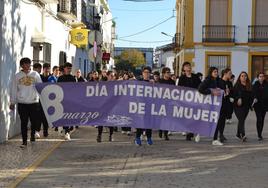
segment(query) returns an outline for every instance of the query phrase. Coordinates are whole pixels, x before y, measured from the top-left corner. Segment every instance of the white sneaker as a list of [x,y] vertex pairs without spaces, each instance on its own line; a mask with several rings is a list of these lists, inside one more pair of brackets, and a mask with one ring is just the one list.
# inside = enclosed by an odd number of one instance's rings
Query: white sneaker
[[35,134],[35,138],[38,139],[41,137],[39,133],[39,132],[36,131]]
[[198,142],[196,143],[200,142],[200,135],[198,133],[195,137],[195,142]]
[[131,135],[131,131],[127,131],[127,135],[130,136]]
[[168,131],[168,136],[171,136],[172,134],[172,132],[170,131]]
[[128,132],[124,131],[121,131],[122,134],[126,134]]
[[186,136],[186,132],[182,132],[182,136]]
[[212,145],[217,146],[223,146],[223,142],[222,144],[219,140],[213,140],[212,143]]
[[71,141],[70,135],[71,134],[67,133],[65,135],[65,140],[69,141],[70,139]]

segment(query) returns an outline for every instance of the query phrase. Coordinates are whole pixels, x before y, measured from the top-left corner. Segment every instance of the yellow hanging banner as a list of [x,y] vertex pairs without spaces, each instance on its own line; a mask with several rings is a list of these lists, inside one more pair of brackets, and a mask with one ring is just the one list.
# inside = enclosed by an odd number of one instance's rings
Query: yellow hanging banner
[[70,32],[71,39],[70,43],[78,47],[79,48],[85,48],[88,44],[88,36],[89,30],[87,29],[72,29]]

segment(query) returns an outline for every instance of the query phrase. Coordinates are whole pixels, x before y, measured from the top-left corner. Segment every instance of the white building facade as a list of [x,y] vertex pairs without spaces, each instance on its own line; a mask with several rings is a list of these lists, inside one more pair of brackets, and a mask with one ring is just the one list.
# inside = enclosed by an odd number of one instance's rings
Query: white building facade
[[155,64],[154,68],[160,68],[164,66],[170,68],[172,74],[173,72],[174,74],[174,62],[175,56],[174,47],[174,43],[170,43],[172,44],[163,45],[163,46],[156,47],[155,52],[155,57],[154,62],[155,60]]
[[[76,27],[84,27],[85,13],[92,0],[38,0],[0,0],[0,110],[0,143],[6,141],[8,138],[20,133],[20,121],[17,112],[14,113],[9,110],[10,92],[10,85],[15,73],[19,71],[19,62],[22,57],[28,57],[33,60],[33,63],[50,63],[52,67],[56,65],[58,66],[63,64],[67,61],[73,64],[74,69],[78,68],[83,62],[83,67],[87,67],[87,71],[91,71],[93,67],[91,67],[92,62],[89,61],[87,49],[80,49],[69,42],[70,38],[69,32]],[[107,2],[103,0],[96,6],[100,12],[100,5]],[[108,32],[111,34],[111,28]]]
[[218,67],[220,71],[227,67],[231,68],[234,74],[238,76],[242,70],[248,72],[250,78],[253,79],[259,71],[263,71],[268,76],[268,21],[267,16],[268,0],[181,0],[177,0],[177,32],[180,36],[178,41],[181,48],[176,56],[180,67],[184,61],[189,61],[193,63],[195,72],[201,72],[206,74],[209,67],[213,66]]

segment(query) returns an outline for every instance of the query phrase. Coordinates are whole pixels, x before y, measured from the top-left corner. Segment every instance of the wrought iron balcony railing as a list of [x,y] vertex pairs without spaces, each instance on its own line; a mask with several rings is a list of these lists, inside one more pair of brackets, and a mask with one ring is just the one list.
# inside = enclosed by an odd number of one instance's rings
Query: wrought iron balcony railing
[[268,25],[251,25],[253,26],[248,26],[248,42],[268,42]]
[[229,42],[234,43],[235,41],[235,26],[231,25],[204,25],[202,29],[202,41],[205,42]]

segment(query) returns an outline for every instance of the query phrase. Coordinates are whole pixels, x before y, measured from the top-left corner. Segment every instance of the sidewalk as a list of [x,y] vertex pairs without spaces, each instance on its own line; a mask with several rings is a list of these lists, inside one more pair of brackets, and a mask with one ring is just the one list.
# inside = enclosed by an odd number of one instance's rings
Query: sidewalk
[[21,135],[16,136],[16,137],[11,139],[7,142],[3,144],[0,144],[0,187],[6,187],[11,184],[18,180],[18,178],[32,170],[31,168],[36,164],[43,158],[45,157],[47,153],[60,143],[63,141],[63,137],[58,136],[58,133],[51,129],[49,129],[49,138],[43,138],[41,133],[41,139],[36,139],[36,143],[30,143],[28,140],[28,144],[27,148],[23,149],[19,147],[22,142]]
[[[230,125],[226,125],[226,135],[228,142],[223,146],[212,146],[210,138],[202,138],[199,143],[185,141],[185,137],[178,134],[171,136],[169,141],[160,140],[155,132],[153,136],[154,142],[154,146],[147,146],[145,140],[142,147],[138,147],[133,144],[134,137],[129,137],[120,133],[115,134],[115,142],[108,142],[108,133],[103,133],[103,143],[96,143],[96,139],[97,129],[92,127],[80,127],[72,136],[73,140],[69,142],[64,142],[41,163],[36,166],[36,170],[24,179],[18,186],[22,188],[49,187],[65,188],[72,187],[91,187],[95,188],[112,187],[150,188],[189,187],[204,187],[208,188],[213,187],[221,188],[238,187],[248,188],[253,187],[259,187],[263,188],[268,187],[267,168],[268,170],[268,127],[267,122],[264,128],[264,135],[265,140],[262,143],[257,141],[255,122],[255,114],[251,113],[248,119],[246,127],[246,131],[248,138],[248,143],[242,143],[235,139],[236,126],[236,122]],[[10,183],[15,179],[13,174],[16,174],[36,160],[41,153],[40,148],[45,147],[46,152],[60,140],[48,141],[41,141],[21,152],[13,139],[6,145],[10,148],[15,147],[15,149],[7,150],[7,154],[11,150],[15,156],[7,157],[5,162],[12,164],[3,169],[2,164],[2,148],[6,146],[0,145],[1,151],[0,163],[1,175],[1,179]],[[2,178],[6,168],[10,174]],[[22,152],[26,155],[25,159],[20,159]],[[25,164],[19,166],[17,161],[20,161]]]

